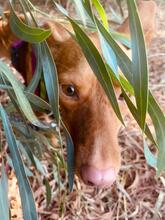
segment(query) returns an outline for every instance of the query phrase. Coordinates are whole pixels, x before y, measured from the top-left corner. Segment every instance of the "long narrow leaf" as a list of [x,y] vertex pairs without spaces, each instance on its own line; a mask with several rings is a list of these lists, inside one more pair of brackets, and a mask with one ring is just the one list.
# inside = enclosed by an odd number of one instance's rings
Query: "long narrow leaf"
[[41,50],[40,58],[42,65],[44,77],[46,89],[50,103],[53,112],[58,125],[59,125],[60,119],[59,121],[60,116],[59,109],[59,92],[58,79],[56,67],[51,53],[48,46],[46,42],[44,42],[37,46],[40,46],[40,52]]
[[[108,70],[109,68],[109,73],[114,79],[118,84],[119,85],[120,85],[122,92],[122,94],[127,105],[127,106],[129,109],[134,118],[141,129],[142,129],[140,121],[140,116],[139,116],[137,108],[135,106],[125,91],[129,92],[129,94],[134,95],[134,92],[131,85],[121,76],[120,75],[120,80],[115,76],[114,76],[113,72],[109,67]],[[149,139],[156,145],[157,145],[156,141],[155,141],[151,132],[147,124],[146,125],[145,130],[144,132]]]
[[3,74],[8,80],[11,84],[14,90],[15,94],[17,98],[17,100],[21,109],[28,120],[33,124],[37,126],[45,128],[47,126],[45,125],[44,125],[38,120],[33,111],[28,100],[27,99],[23,91],[23,87],[16,79],[14,75],[5,63],[0,60],[0,74]]
[[149,108],[148,110],[151,118],[154,125],[158,146],[158,150],[157,167],[157,172],[159,176],[160,174],[165,167],[165,117],[156,101],[155,100],[151,93],[149,95]]
[[[123,88],[122,91],[125,101],[126,102],[129,109],[133,116],[137,122],[140,128],[142,129],[141,125],[140,120],[139,112],[138,111],[134,105],[125,92]],[[146,135],[152,142],[153,143],[157,146],[157,144],[154,139],[152,134],[148,126],[146,125],[148,124],[146,124],[144,132]]]
[[[77,24],[74,20],[67,16],[67,15],[63,10],[63,8],[57,4],[56,3],[57,8],[67,17],[71,24],[73,28],[76,35],[76,38],[83,51],[84,54],[88,62],[96,76],[103,88],[106,94],[109,99],[114,110],[114,111],[121,122],[123,123],[122,115],[121,114],[118,104],[115,94],[113,86],[112,81],[109,75],[103,60],[97,49],[94,45],[90,39],[85,33]],[[91,11],[90,4],[87,0],[88,6],[88,10]],[[88,13],[91,15],[91,12]],[[93,20],[92,16],[91,19]]]
[[39,28],[29,26],[22,22],[15,13],[13,10],[10,16],[10,26],[12,31],[14,32],[17,37],[30,43],[38,43],[43,41],[50,36],[51,32],[51,30],[47,30]]
[[75,6],[78,15],[80,15],[81,19],[82,20],[84,25],[86,26],[87,19],[87,15],[84,9],[82,2],[82,0],[72,0],[73,3],[74,1],[76,8]]
[[4,165],[2,162],[1,172],[0,187],[0,219],[7,220],[9,220],[9,209],[8,194],[8,181],[5,171]]
[[131,48],[131,45],[129,36],[127,36],[121,33],[115,32],[117,31],[110,30],[110,32],[113,38],[122,44],[129,48]]
[[147,58],[144,39],[143,33],[138,13],[136,5],[135,0],[127,0],[129,14],[129,18],[131,34],[131,38],[132,58],[132,64],[133,82],[136,101],[137,107],[139,113],[141,126],[142,130],[144,130],[145,126],[145,122],[148,105],[148,67]]
[[96,76],[103,88],[108,97],[115,112],[121,122],[123,123],[123,120],[120,111],[115,94],[112,83],[112,81],[108,73],[105,65],[98,51],[92,42],[88,37],[82,30],[72,19],[68,17],[68,18],[71,23],[75,33],[76,33],[76,37],[80,45],[89,64],[93,70]]
[[109,28],[107,17],[106,13],[99,0],[92,0],[92,2],[94,5],[98,13],[99,14],[103,24],[106,29],[108,30]]
[[40,46],[39,48],[37,44],[35,44],[34,46],[33,44],[33,48],[35,49],[36,62],[36,66],[35,71],[32,78],[30,82],[25,90],[29,92],[34,93],[38,86],[41,79],[42,73],[42,68],[40,60]]
[[63,128],[66,139],[67,147],[67,166],[68,174],[69,186],[70,192],[71,192],[73,188],[74,178],[74,147],[72,139],[66,127],[62,121],[61,120],[61,124]]
[[[118,70],[117,61],[116,56],[109,44],[106,41],[100,32],[101,31],[98,31],[102,50],[104,58],[106,62],[113,70],[117,77],[119,77]],[[106,30],[109,30],[109,26],[108,23],[104,9],[101,5],[99,0],[92,0],[101,18],[103,25]],[[94,14],[93,14],[91,6],[90,1],[86,0],[83,3],[84,7],[87,11],[90,17],[93,22],[95,21]]]
[[95,17],[95,21],[98,28],[101,34],[102,34],[104,38],[113,50],[116,56],[118,64],[121,70],[124,75],[128,80],[130,83],[131,84],[133,83],[132,68],[132,63],[128,56],[125,53],[112,37],[111,33],[106,30],[99,20]]
[[46,177],[44,180],[44,184],[46,189],[46,199],[47,207],[50,205],[52,196],[51,189],[51,185],[50,187],[49,181]]
[[148,164],[152,167],[156,169],[157,167],[157,159],[155,155],[153,155],[153,154],[150,150],[145,140],[144,143],[144,155]]
[[[31,104],[33,108],[36,108],[34,109],[40,112],[47,111],[47,112],[51,112],[51,107],[46,101],[42,99],[38,96],[32,93],[28,92],[25,91],[25,94],[27,98]],[[0,89],[8,90],[9,92],[9,90],[13,91],[13,87],[11,86],[9,86],[5,84],[0,84]]]
[[38,219],[36,209],[34,200],[31,188],[25,173],[23,162],[20,155],[16,141],[15,137],[10,124],[9,120],[5,111],[3,107],[0,104],[0,112],[2,120],[3,126],[5,133],[11,156],[13,164],[18,181],[19,188],[23,210],[24,219],[27,220],[36,220]]
[[[106,40],[110,45],[113,49],[116,55],[118,62],[120,68],[125,76],[132,85],[133,85],[133,78],[131,70],[132,68],[132,63],[128,56],[127,56],[117,43],[116,43],[111,35],[103,26],[99,21],[97,18],[95,18],[96,24],[98,27],[100,31]],[[148,111],[151,118],[153,118],[153,110],[151,110],[152,106],[153,106],[152,100],[153,98],[154,106],[154,110],[156,115],[160,115],[159,114],[163,115],[163,114],[158,105],[153,97],[151,92],[149,92],[149,102]],[[159,131],[161,127],[164,127],[164,123],[165,123],[164,117],[163,116],[161,121],[159,120],[160,125],[159,123],[158,125],[158,121],[155,120],[154,127],[159,127]],[[164,149],[162,145],[162,144],[159,143],[157,144],[161,146],[157,146],[161,149],[160,153],[160,155],[163,153]],[[162,136],[161,140],[164,142],[165,142],[165,137]],[[134,109],[130,106],[128,105],[132,103],[127,103],[128,107],[132,109],[129,110]],[[132,111],[133,116],[135,117],[134,113]],[[155,142],[156,141],[152,142],[155,143]],[[137,113],[138,115],[138,112]]]
[[106,62],[112,69],[114,73],[115,73],[118,78],[119,78],[118,68],[116,56],[112,49],[106,41],[101,34],[102,33],[99,33],[100,41],[103,55]]
[[41,97],[35,95],[35,94],[27,92],[25,92],[25,94],[32,106],[34,108],[38,111],[41,112],[45,111],[47,112],[51,112],[51,110],[52,110],[50,105],[44,100],[40,98]]
[[[83,2],[85,10],[86,10],[91,19],[96,25],[103,37],[113,50],[116,56],[118,64],[122,72],[132,87],[134,85],[132,69],[132,62],[128,56],[121,48],[114,39],[114,37],[111,31],[109,32],[99,20],[93,15],[92,11],[90,11],[90,4],[89,0],[84,0]],[[157,143],[159,151],[158,159],[159,161],[159,174],[161,169],[163,169],[163,165],[165,168],[165,163],[163,163],[164,153],[164,146],[165,138],[163,135],[165,121],[163,113],[150,92],[149,93],[149,100],[148,111],[150,116],[154,122],[154,126],[156,131],[157,131],[157,141],[161,135],[159,143]],[[130,100],[126,93],[125,99],[127,102],[128,107],[132,113],[136,120],[136,116],[140,114],[139,113],[136,108]],[[142,128],[143,130],[144,128],[144,124],[145,112],[147,108],[147,102],[146,104],[146,108],[144,105],[141,109],[141,118],[137,120],[139,121]],[[151,140],[156,144],[149,130],[147,136],[151,136]],[[145,89],[147,92],[144,96],[147,97],[148,93],[147,88],[148,86],[149,85],[145,85]],[[146,65],[146,54],[145,57],[144,64]],[[146,129],[148,129],[146,126],[145,132],[147,132]],[[134,2],[131,3],[131,0],[130,1],[131,4],[134,4]],[[124,84],[121,83],[123,88]],[[147,73],[146,75],[146,81],[147,79]],[[143,46],[143,51],[144,49],[144,44]],[[161,121],[159,118],[160,115]],[[139,20],[135,22],[139,22]],[[138,19],[137,17],[136,20]],[[146,67],[144,68],[147,69]]]

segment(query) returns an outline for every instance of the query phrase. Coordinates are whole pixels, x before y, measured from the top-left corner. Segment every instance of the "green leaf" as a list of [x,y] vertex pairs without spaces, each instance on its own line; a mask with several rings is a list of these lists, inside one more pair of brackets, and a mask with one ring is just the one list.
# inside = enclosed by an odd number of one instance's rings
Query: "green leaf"
[[69,187],[70,193],[73,189],[74,179],[74,147],[72,139],[66,127],[62,121],[61,120],[61,124],[63,128],[64,133],[66,138],[67,154],[67,165],[68,175]]
[[[142,129],[140,121],[140,118],[139,113],[137,109],[132,102],[122,87],[122,93],[124,97],[125,102],[126,102],[128,107],[134,118],[137,122],[140,128]],[[146,135],[152,142],[152,144],[153,142],[156,146],[157,144],[154,139],[152,134],[148,126],[146,125],[148,124],[146,124],[144,132]]]
[[[25,164],[24,163],[24,168],[26,176],[29,177],[33,177],[34,175],[33,174]],[[8,154],[6,158],[7,158],[7,161],[9,165],[13,170],[14,168],[13,163],[10,157],[9,156]]]
[[130,83],[131,85],[133,81],[132,70],[132,63],[128,56],[125,53],[121,48],[116,42],[113,38],[111,32],[108,32],[97,18],[95,16],[95,22],[100,32],[106,41],[110,46],[113,50],[116,56],[118,64],[122,72],[127,79]]
[[35,157],[32,152],[30,148],[30,146],[29,146],[25,143],[20,142],[22,146],[22,148],[26,151],[25,155],[26,153],[26,158],[30,167],[32,164],[36,169],[37,167],[34,157]]
[[42,175],[43,176],[47,175],[46,174],[46,172],[42,163],[34,154],[33,157],[35,162],[36,168]]
[[31,123],[35,125],[43,128],[47,128],[47,126],[40,122],[35,115],[32,109],[30,104],[25,95],[23,89],[23,85],[16,79],[14,75],[9,68],[4,62],[0,60],[0,74],[3,74],[5,76],[12,86],[14,90],[15,94],[17,98],[18,103],[21,109],[26,117]]
[[165,167],[165,117],[159,106],[155,100],[151,93],[149,93],[149,106],[148,110],[154,126],[156,134],[156,137],[158,145],[158,150],[157,167],[157,174],[160,175],[160,174]]
[[22,161],[18,148],[14,134],[8,118],[6,113],[3,107],[0,104],[0,113],[2,120],[2,122],[6,137],[12,160],[18,182],[19,189],[20,193],[22,206],[23,210],[24,220],[36,220],[38,219],[36,209],[34,200],[31,188],[25,173],[23,161]]
[[25,92],[25,94],[31,104],[34,109],[40,112],[46,111],[47,112],[51,112],[51,107],[46,101],[42,99],[38,96],[34,94],[27,92]]
[[115,94],[113,86],[112,81],[109,75],[103,60],[97,49],[89,38],[82,30],[72,19],[68,17],[68,18],[71,23],[73,28],[76,35],[76,38],[83,51],[84,54],[88,62],[96,76],[103,88],[110,101],[115,113],[121,122],[123,123],[123,120],[120,111]]
[[[130,88],[129,87],[133,87],[134,85],[133,77],[132,68],[133,63],[127,55],[116,42],[114,39],[113,33],[108,31],[107,30],[102,24],[93,14],[90,8],[89,0],[84,0],[83,3],[86,10],[92,21],[94,21],[97,27],[104,38],[113,50],[116,56],[118,64],[122,72],[128,81],[128,83],[122,80],[120,76],[120,81],[121,88],[125,89],[130,92]],[[157,140],[159,140],[159,143],[156,143],[148,127],[146,125],[145,133],[159,149],[158,160],[159,173],[163,168],[165,163],[163,162],[163,158],[165,158],[164,153],[165,146],[164,141],[165,143],[165,138],[163,135],[165,121],[164,119],[164,115],[159,106],[156,102],[151,93],[152,92],[149,92],[148,107],[148,112],[150,116],[152,119],[156,132]],[[125,92],[125,97],[124,97],[128,107],[141,128],[144,129],[144,120],[145,116],[142,111],[140,114],[144,116],[139,118],[139,112],[129,98]],[[148,84],[147,86],[145,82],[143,82],[144,87],[145,86],[144,90],[147,90]],[[140,109],[145,111],[145,107],[142,102],[142,109]],[[132,16],[136,16],[136,22],[139,22],[136,14]],[[133,4],[135,3],[130,0],[129,4]],[[146,57],[143,58],[145,58],[144,63],[146,66]],[[147,97],[147,94],[144,94],[145,97]],[[143,49],[144,51],[144,45],[142,45]],[[115,76],[114,72],[112,76]],[[134,94],[132,90],[131,92],[133,94]],[[160,115],[161,121],[159,118]],[[147,80],[147,76],[145,76],[146,78]],[[146,102],[146,106],[147,108],[147,104]],[[146,69],[146,67],[143,68]],[[138,30],[139,32],[139,27]],[[142,44],[144,43],[143,41]],[[130,86],[129,85],[130,82]]]
[[106,62],[112,69],[116,76],[119,78],[118,68],[116,56],[112,49],[109,45],[105,40],[101,34],[102,33],[99,33],[100,41],[103,54],[104,58]]
[[42,77],[41,78],[42,74],[42,68],[40,60],[40,48],[36,43],[34,46],[33,44],[34,51],[35,49],[36,62],[36,66],[35,71],[32,78],[30,82],[25,90],[29,92],[34,93],[37,88]]
[[117,31],[110,30],[110,32],[113,38],[122,44],[129,48],[131,48],[131,44],[129,36],[127,36],[121,33],[115,32]]
[[150,150],[145,140],[144,142],[144,155],[148,164],[152,167],[156,169],[157,167],[157,159]]
[[[32,93],[28,92],[25,92],[28,90],[24,90],[26,91],[24,92],[27,98],[31,104],[34,109],[35,107],[35,110],[41,112],[45,111],[47,112],[51,112],[51,106],[44,100],[38,96]],[[13,87],[11,86],[9,86],[5,84],[0,84],[0,89],[8,90],[12,90],[13,92]]]
[[[118,84],[119,85],[120,85],[122,92],[122,94],[127,105],[127,106],[132,114],[134,118],[138,124],[141,129],[140,119],[137,108],[135,106],[132,102],[131,100],[125,91],[129,92],[132,96],[134,93],[132,86],[127,82],[129,81],[125,81],[127,80],[121,76],[120,75],[120,80],[114,75],[112,70],[111,70],[109,66],[108,68],[110,76],[111,74],[112,79],[114,79]],[[144,132],[149,139],[156,145],[157,145],[157,144],[154,139],[152,134],[147,124],[146,125],[145,130]]]
[[134,91],[132,86],[131,85],[131,84],[125,79],[126,78],[121,75],[119,76],[120,80],[119,80],[121,85],[122,86],[120,87],[126,89],[124,90],[128,92],[133,96],[134,95]]
[[[98,35],[100,39],[101,47],[103,54],[104,58],[106,62],[113,70],[117,77],[119,77],[118,70],[117,61],[116,56],[109,44],[106,41],[100,32],[98,30],[99,35]],[[98,12],[99,14],[99,9],[101,14],[100,16],[102,20],[104,27],[107,30],[109,30],[108,22],[106,16],[106,14],[103,7],[101,5],[99,1],[99,0],[94,1],[94,2],[96,9]],[[84,7],[88,13],[90,17],[93,22],[94,25],[95,21],[91,6],[90,1],[86,0],[83,3]],[[97,5],[99,4],[100,6]]]
[[1,171],[0,186],[0,219],[7,220],[11,219],[9,217],[9,209],[8,194],[8,181],[5,171],[4,164],[2,163]]
[[59,121],[60,116],[59,109],[59,92],[58,79],[56,67],[51,53],[49,48],[46,42],[44,42],[39,45],[40,47],[40,58],[42,65],[46,90],[51,107],[58,125],[59,125],[60,119]]
[[104,9],[99,0],[92,0],[92,2],[94,5],[98,13],[99,14],[103,24],[106,29],[108,30],[109,28],[107,17],[106,13]]
[[27,42],[32,43],[38,43],[43,41],[48,38],[51,34],[51,30],[47,30],[39,28],[28,26],[30,25],[27,25],[21,21],[13,10],[12,11],[10,17],[10,21],[9,19],[11,29],[16,36],[21,39]]
[[144,130],[145,126],[145,122],[148,105],[148,66],[144,38],[142,29],[141,24],[137,10],[136,3],[135,5],[135,0],[127,0],[129,14],[129,18],[131,34],[131,38],[132,58],[132,64],[133,82],[136,101],[138,112],[140,116],[140,121],[142,130]]
[[[99,29],[99,30],[102,34],[106,40],[112,48],[115,53],[117,58],[118,64],[123,73],[128,80],[131,85],[133,85],[133,81],[131,69],[132,69],[132,63],[128,56],[127,56],[117,43],[116,43],[111,35],[103,26],[98,20],[99,19],[95,18],[96,23]],[[125,100],[127,100],[127,104],[131,112],[136,120],[137,120],[137,116],[139,115],[139,112],[134,109],[136,109],[135,106],[133,107],[131,102],[128,102],[130,100],[125,98]],[[147,129],[145,132],[149,133],[146,135],[150,138],[155,145],[155,142],[151,134],[148,130],[148,127]],[[152,118],[152,111],[148,110],[151,118]],[[150,101],[151,91],[149,94],[149,104],[150,102],[151,100]],[[155,102],[155,107],[158,108],[158,106]],[[149,110],[151,105],[150,103],[149,105]],[[160,109],[162,115],[163,114],[161,110]],[[141,125],[142,127],[142,124]]]
[[82,21],[85,26],[86,26],[87,19],[87,15],[84,9],[82,2],[82,0],[72,0],[73,3],[74,1],[76,12],[77,10],[77,13],[81,18]]
[[12,90],[14,89],[10,86],[4,84],[0,84],[0,89],[7,90]]
[[51,185],[50,187],[49,181],[46,177],[44,180],[44,184],[46,188],[46,199],[47,207],[50,205],[52,196],[51,189]]

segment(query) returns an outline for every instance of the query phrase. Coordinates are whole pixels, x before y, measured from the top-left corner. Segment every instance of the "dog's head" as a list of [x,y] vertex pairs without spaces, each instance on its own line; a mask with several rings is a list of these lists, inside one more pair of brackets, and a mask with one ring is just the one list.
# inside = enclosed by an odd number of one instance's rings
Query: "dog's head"
[[[120,164],[120,151],[117,139],[118,131],[120,124],[111,106],[107,97],[86,60],[79,46],[74,40],[70,38],[61,46],[56,62],[58,73],[60,88],[60,105],[62,112],[62,117],[68,128],[72,136],[75,148],[75,165],[77,173],[81,176],[85,183],[93,185],[106,185],[112,184],[119,170]],[[120,95],[119,91],[116,87],[116,92],[118,96]],[[93,42],[94,40],[94,35],[92,37]],[[94,41],[97,42],[98,37]]]
[[[53,32],[53,38],[49,38],[49,44],[52,49],[55,59],[57,67],[60,87],[60,105],[62,113],[62,117],[73,139],[75,150],[75,164],[76,172],[86,184],[101,187],[106,187],[111,185],[115,180],[119,170],[121,162],[120,153],[120,148],[118,142],[118,132],[120,125],[120,123],[116,116],[108,99],[85,58],[79,45],[64,31],[59,31],[59,27],[51,25],[50,26]],[[143,2],[139,4],[140,13],[147,43],[150,42],[155,30],[154,22],[154,18],[156,6],[152,0],[147,2]],[[123,114],[126,109],[122,100],[120,100],[120,90],[116,85],[115,89],[116,95],[119,100],[120,108]],[[90,34],[89,36],[99,51],[101,52],[100,44],[97,34]],[[128,20],[118,29],[124,33],[128,33]],[[147,14],[143,13],[147,7]]]

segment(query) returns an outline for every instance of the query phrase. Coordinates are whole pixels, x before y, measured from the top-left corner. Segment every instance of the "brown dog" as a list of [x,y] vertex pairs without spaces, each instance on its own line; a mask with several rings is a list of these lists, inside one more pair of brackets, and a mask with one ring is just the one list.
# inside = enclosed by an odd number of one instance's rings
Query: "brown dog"
[[[115,180],[119,170],[121,162],[120,153],[120,148],[118,144],[118,132],[120,124],[103,90],[92,71],[83,54],[79,46],[61,26],[55,23],[48,22],[43,26],[49,26],[52,30],[52,36],[47,40],[51,49],[57,66],[60,89],[60,106],[62,110],[62,117],[69,130],[74,142],[75,150],[75,165],[77,174],[79,175],[86,184],[101,187],[106,187],[111,185]],[[155,20],[156,6],[153,1],[140,2],[139,10],[147,44],[149,44],[155,32]],[[0,24],[0,57],[10,57],[10,52],[11,42],[15,42],[16,38],[11,32],[8,24],[2,27],[2,21]],[[129,34],[128,20],[127,19],[118,30],[118,31]],[[99,41],[97,34],[91,34],[90,37],[96,46],[101,51]],[[122,111],[125,108],[121,100],[119,102]],[[117,96],[119,97],[120,93],[119,89],[115,87]]]

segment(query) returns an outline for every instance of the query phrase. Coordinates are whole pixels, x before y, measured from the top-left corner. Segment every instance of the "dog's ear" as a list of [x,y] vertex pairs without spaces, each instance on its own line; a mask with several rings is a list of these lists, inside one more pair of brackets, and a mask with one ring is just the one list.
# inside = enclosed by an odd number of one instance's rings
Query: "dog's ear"
[[70,29],[69,26],[65,25],[65,28],[62,24],[55,22],[50,21],[46,21],[40,26],[44,27],[42,28],[51,29],[52,34],[51,35],[48,40],[49,42],[52,41],[57,43],[61,43],[69,39],[70,38],[70,34],[68,33],[67,29]]
[[[154,1],[150,0],[151,1],[140,1],[138,5],[138,10],[142,25],[145,38],[145,40],[148,47],[149,45],[156,34],[156,24],[155,19],[156,15],[157,7],[156,3]],[[128,35],[130,31],[129,30],[129,22],[128,17],[124,22],[117,30],[117,31]]]
[[51,30],[51,34],[47,39],[48,44],[51,49],[54,59],[56,60],[57,56],[58,58],[59,51],[64,42],[70,39],[71,37],[71,36],[67,30],[71,30],[71,27],[66,25],[65,24],[65,28],[62,24],[52,21],[43,21],[41,25],[40,23],[40,27]]

